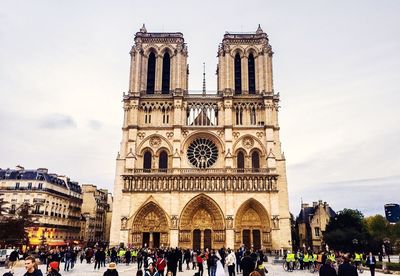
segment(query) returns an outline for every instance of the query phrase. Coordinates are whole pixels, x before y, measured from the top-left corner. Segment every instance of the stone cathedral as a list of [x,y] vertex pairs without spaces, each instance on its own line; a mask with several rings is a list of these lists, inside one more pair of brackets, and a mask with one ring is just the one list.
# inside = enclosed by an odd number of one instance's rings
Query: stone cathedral
[[131,57],[129,91],[123,95],[124,120],[122,130],[122,140],[116,162],[116,172],[110,245],[123,244],[131,246],[176,247],[200,249],[209,248],[238,248],[244,243],[248,248],[274,250],[290,247],[291,234],[285,159],[281,149],[278,119],[279,96],[273,89],[272,59],[273,53],[267,34],[259,27],[254,33],[232,33],[226,32],[218,48],[217,83],[217,93],[190,93],[188,86],[188,49],[181,32],[151,33],[144,26],[135,34],[134,45],[129,53]]

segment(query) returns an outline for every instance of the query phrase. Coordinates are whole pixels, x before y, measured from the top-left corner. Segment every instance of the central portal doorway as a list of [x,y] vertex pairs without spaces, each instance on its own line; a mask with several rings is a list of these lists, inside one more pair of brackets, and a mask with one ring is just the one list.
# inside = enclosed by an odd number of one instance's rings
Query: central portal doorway
[[195,229],[193,232],[193,249],[196,250],[201,250],[201,231],[199,229]]
[[207,229],[203,230],[203,231],[199,229],[195,229],[194,231],[193,229],[193,234],[192,239],[193,237],[192,246],[194,250],[196,250],[207,249],[205,248],[211,249],[212,247],[212,231],[211,229]]

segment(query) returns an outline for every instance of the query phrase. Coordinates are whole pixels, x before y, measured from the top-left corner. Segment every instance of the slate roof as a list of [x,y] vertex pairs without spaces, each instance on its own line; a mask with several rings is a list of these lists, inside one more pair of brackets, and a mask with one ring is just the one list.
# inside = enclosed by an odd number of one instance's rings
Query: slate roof
[[40,180],[60,186],[67,187],[71,190],[77,192],[81,192],[81,188],[77,182],[73,182],[68,180],[67,182],[63,179],[59,178],[56,174],[50,174],[42,170],[25,170],[4,169],[0,169],[0,179],[11,180]]
[[[299,223],[310,223],[310,219],[314,214],[317,208],[318,208],[318,204],[316,207],[308,207],[302,208],[296,220]],[[326,209],[329,216],[331,217],[335,217],[336,215],[336,214],[332,208],[329,205],[327,209]]]

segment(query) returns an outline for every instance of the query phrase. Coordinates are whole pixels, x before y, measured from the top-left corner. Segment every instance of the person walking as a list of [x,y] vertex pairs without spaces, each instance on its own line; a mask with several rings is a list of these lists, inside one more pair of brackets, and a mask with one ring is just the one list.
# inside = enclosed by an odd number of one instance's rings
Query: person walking
[[323,255],[322,258],[322,265],[319,270],[319,276],[337,276],[336,270],[332,267],[332,264],[331,259],[327,258],[326,255]]
[[166,265],[166,260],[164,258],[163,254],[160,254],[157,259],[156,266],[159,276],[164,276],[164,272]]
[[128,266],[130,264],[131,258],[131,250],[130,252],[129,247],[125,252],[125,257],[126,265]]
[[197,264],[199,276],[203,276],[204,268],[203,263],[205,258],[204,254],[199,251],[197,253]]
[[100,268],[101,258],[101,249],[97,249],[94,255],[95,255],[95,263],[94,268],[96,271],[96,267],[99,271]]
[[26,274],[25,272],[24,276],[43,276],[42,272],[37,267],[36,260],[33,256],[29,256],[25,258],[25,264]]
[[107,269],[104,273],[103,276],[117,276],[119,275],[117,270],[116,269],[117,266],[115,262],[110,262],[108,265]]
[[374,276],[375,274],[376,259],[375,258],[372,253],[373,252],[369,252],[369,256],[367,257],[366,264],[369,268],[370,270],[371,276]]
[[9,259],[8,257],[9,264],[8,262],[8,267],[12,272],[14,269],[14,268],[16,265],[19,259],[19,255],[16,249],[14,247],[14,249],[10,254]]
[[47,275],[54,276],[61,276],[61,274],[59,272],[59,263],[55,261],[54,261],[49,264],[48,271]]
[[243,276],[249,276],[249,275],[255,268],[255,264],[253,260],[250,256],[250,251],[247,250],[245,253],[245,256],[242,258],[240,266],[243,272]]
[[226,264],[228,268],[228,270],[229,276],[235,276],[235,268],[236,258],[234,252],[229,249],[228,250],[228,254],[226,258]]
[[265,266],[262,259],[261,259],[257,261],[257,264],[255,270],[257,272],[262,276],[267,276],[265,275],[269,272],[268,271]]
[[338,276],[358,276],[357,268],[354,266],[350,264],[350,259],[348,255],[345,255],[343,258],[343,264],[340,265],[338,269]]

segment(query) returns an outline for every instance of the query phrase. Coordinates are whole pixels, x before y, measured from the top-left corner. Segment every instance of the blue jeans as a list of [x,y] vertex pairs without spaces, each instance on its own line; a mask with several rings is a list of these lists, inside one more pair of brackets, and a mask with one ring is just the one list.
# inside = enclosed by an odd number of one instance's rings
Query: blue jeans
[[215,276],[216,274],[216,266],[210,266],[210,276]]

